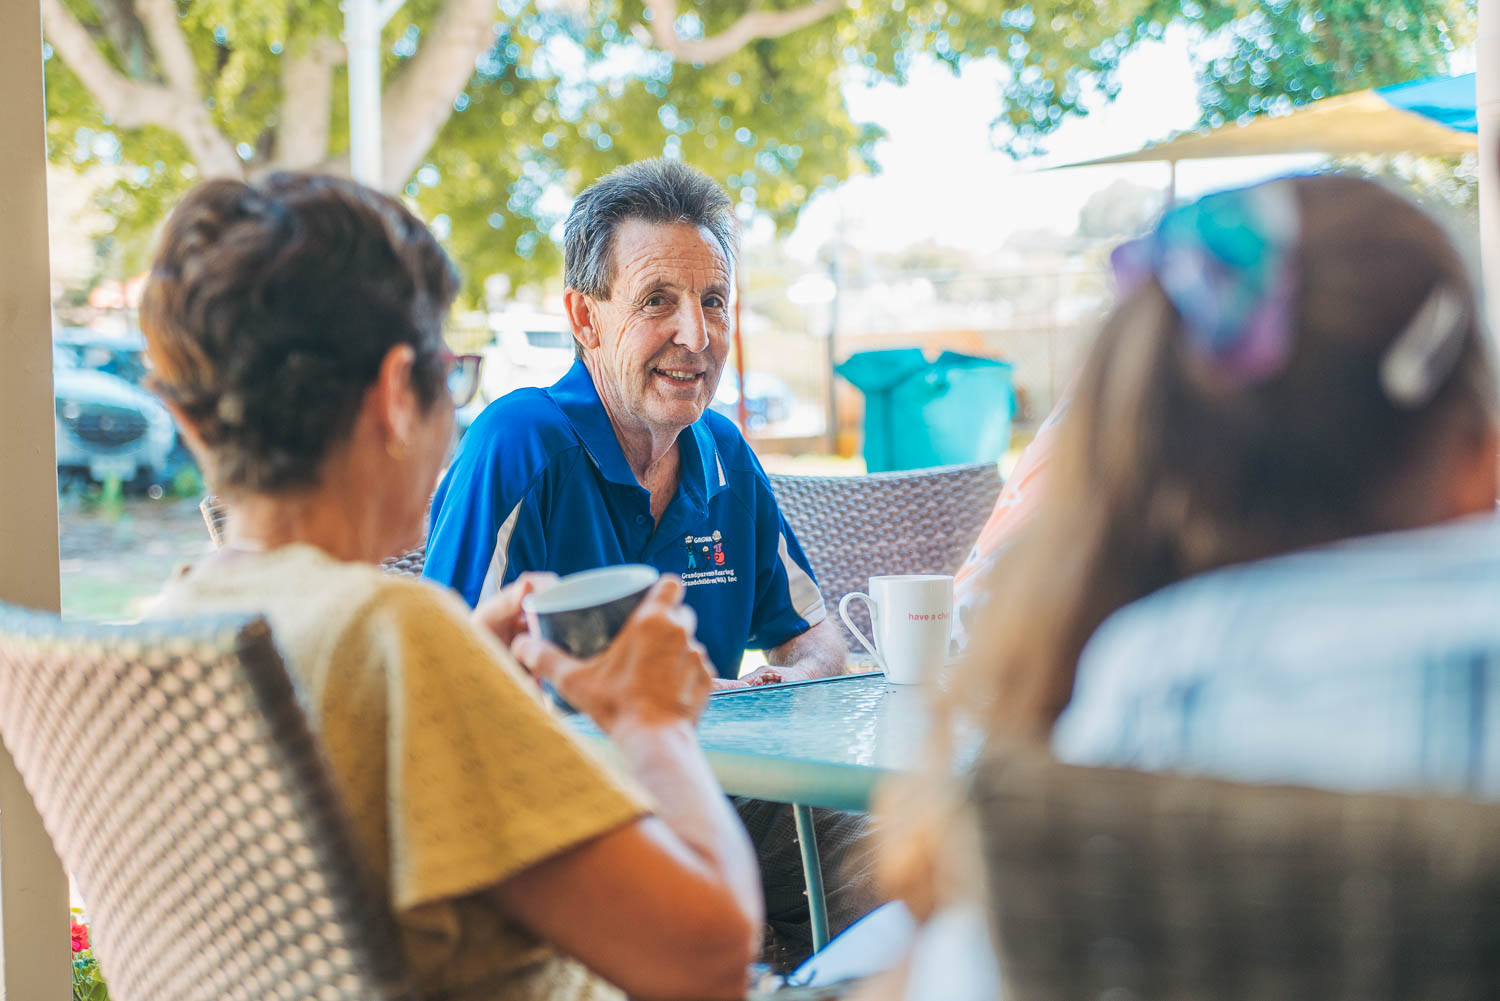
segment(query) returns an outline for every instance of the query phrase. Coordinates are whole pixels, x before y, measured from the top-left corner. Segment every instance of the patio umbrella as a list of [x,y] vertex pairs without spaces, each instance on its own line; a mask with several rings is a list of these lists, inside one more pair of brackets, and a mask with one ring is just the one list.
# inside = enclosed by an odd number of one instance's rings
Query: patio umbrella
[[1330,155],[1401,153],[1453,155],[1478,151],[1475,74],[1437,76],[1313,101],[1283,115],[1268,115],[1208,130],[1184,133],[1134,151],[1060,165],[1051,169],[1166,160],[1173,169],[1169,194],[1175,194],[1175,164],[1181,160],[1263,155],[1320,153]]

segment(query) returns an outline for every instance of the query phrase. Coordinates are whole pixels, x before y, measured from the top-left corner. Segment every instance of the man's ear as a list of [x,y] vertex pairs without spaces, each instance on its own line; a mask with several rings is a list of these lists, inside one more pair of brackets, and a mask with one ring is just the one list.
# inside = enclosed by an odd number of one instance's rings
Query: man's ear
[[583,348],[591,349],[599,347],[599,334],[594,315],[595,304],[588,296],[572,288],[565,290],[564,299],[564,310],[567,316],[573,336]]

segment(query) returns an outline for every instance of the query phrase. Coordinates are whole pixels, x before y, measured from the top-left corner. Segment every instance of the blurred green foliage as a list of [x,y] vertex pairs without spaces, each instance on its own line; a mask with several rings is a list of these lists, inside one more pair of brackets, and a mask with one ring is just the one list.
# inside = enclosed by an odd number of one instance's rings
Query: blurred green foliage
[[182,467],[173,476],[166,492],[172,499],[199,498],[204,494],[206,487],[201,474],[196,465],[189,464]]
[[[1063,120],[1116,91],[1119,60],[1139,41],[1161,37],[1172,22],[1194,25],[1205,124],[1444,70],[1451,52],[1473,40],[1476,0],[1039,0],[1008,5],[990,0],[848,0],[823,19],[780,38],[755,40],[708,66],[676,62],[653,45],[643,0],[599,0],[581,5],[497,0],[493,39],[429,153],[404,189],[462,265],[474,291],[487,274],[504,273],[517,285],[555,276],[561,267],[555,236],[568,194],[617,164],[652,155],[678,156],[715,174],[741,205],[788,227],[813,194],[872,167],[880,129],[851,119],[840,89],[847,79],[903,81],[916,59],[932,56],[957,71],[970,59],[996,59],[1007,67],[1006,110],[993,129],[992,141],[1018,155],[1029,153]],[[340,33],[343,15],[328,0],[179,0],[178,8],[216,125],[247,157],[247,173],[275,163],[275,128],[285,101],[279,69],[286,53]],[[197,175],[182,142],[166,128],[112,128],[76,76],[52,53],[47,64],[48,129],[53,159],[81,167],[100,162],[121,164],[121,179],[102,196],[118,224],[101,249],[121,272],[144,267],[148,234]],[[157,72],[131,0],[64,0],[116,68],[130,77],[153,80]],[[679,9],[674,29],[684,39],[712,38],[748,12],[795,9],[809,0],[687,0]],[[445,0],[409,0],[384,31],[384,72],[388,81],[413,57]],[[347,92],[340,67],[332,98],[330,151],[348,149]]]
[[[1395,83],[1445,70],[1451,51],[1472,44],[1477,28],[1477,0],[1282,0],[1278,3],[1234,4],[1227,8],[1223,34],[1205,55],[1200,75],[1205,124],[1215,125],[1247,115],[1284,108],[1344,92]],[[1215,19],[1205,13],[1204,26],[1215,27]]]

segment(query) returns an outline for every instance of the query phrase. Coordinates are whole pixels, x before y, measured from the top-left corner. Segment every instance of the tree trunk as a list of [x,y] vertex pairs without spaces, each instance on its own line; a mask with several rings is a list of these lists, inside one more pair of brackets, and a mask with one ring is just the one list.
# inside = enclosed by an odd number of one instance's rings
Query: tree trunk
[[842,0],[817,0],[802,7],[776,11],[753,10],[743,15],[717,36],[686,40],[677,34],[676,21],[678,14],[677,0],[646,0],[646,5],[651,12],[650,33],[657,46],[678,62],[708,64],[723,60],[755,40],[778,38],[822,20],[842,8]]
[[45,34],[57,52],[93,96],[107,115],[124,128],[155,125],[177,132],[187,146],[202,176],[244,177],[245,168],[232,143],[216,126],[198,87],[174,8],[153,7],[153,17],[146,17],[147,8],[142,7],[143,22],[171,85],[138,82],[123,77],[104,57],[86,31],[59,0],[42,0]]
[[453,103],[474,75],[476,60],[494,44],[495,0],[449,0],[423,39],[419,51],[387,87],[383,101],[382,186],[389,191],[400,190],[415,171],[453,111]]
[[331,111],[334,91],[334,68],[343,58],[343,48],[335,39],[320,37],[305,47],[287,51],[282,60],[282,98],[273,164],[278,168],[309,169],[321,164],[328,155]]

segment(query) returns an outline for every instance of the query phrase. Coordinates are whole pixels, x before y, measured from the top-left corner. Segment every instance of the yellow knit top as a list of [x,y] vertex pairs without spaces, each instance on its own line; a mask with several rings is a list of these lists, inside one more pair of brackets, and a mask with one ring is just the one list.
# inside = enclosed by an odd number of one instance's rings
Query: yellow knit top
[[598,760],[547,711],[536,684],[490,634],[470,623],[469,610],[454,594],[426,581],[383,573],[371,566],[338,562],[313,546],[289,545],[265,553],[246,553],[199,572],[189,570],[169,583],[151,614],[158,617],[215,612],[260,612],[266,616],[352,817],[356,836],[397,917],[408,960],[425,997],[482,1001],[615,1001],[620,993],[573,960],[559,954],[510,921],[485,892],[515,873],[629,822],[650,809],[644,793]]

